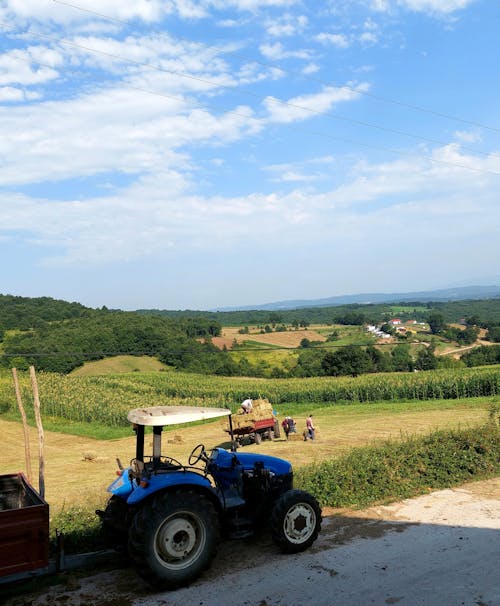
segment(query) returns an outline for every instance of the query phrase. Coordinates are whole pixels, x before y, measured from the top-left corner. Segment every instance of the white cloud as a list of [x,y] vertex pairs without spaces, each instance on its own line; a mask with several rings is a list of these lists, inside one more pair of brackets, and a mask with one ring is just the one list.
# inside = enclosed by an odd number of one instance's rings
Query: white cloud
[[323,32],[316,36],[316,40],[323,44],[329,44],[343,49],[349,47],[351,42],[347,36],[343,34],[335,34]]
[[218,9],[223,9],[229,7],[233,7],[242,11],[256,11],[262,8],[277,7],[290,7],[296,4],[298,0],[206,0],[202,0],[202,4],[214,7]]
[[[186,183],[177,170],[165,171],[143,177],[118,193],[81,201],[48,201],[4,193],[0,198],[0,222],[3,234],[21,230],[31,243],[39,245],[42,259],[44,248],[62,248],[61,256],[44,261],[54,264],[102,264],[161,255],[167,250],[183,251],[224,249],[237,250],[249,233],[259,233],[260,241],[286,246],[295,244],[299,237],[303,248],[334,242],[333,251],[344,248],[344,255],[360,244],[374,254],[389,245],[395,250],[418,249],[436,254],[448,245],[453,250],[467,238],[483,238],[493,224],[498,224],[500,214],[493,177],[487,173],[480,176],[467,170],[433,163],[422,157],[378,164],[358,163],[352,166],[352,175],[344,174],[344,184],[325,192],[296,189],[288,193],[253,193],[247,196],[234,197],[190,195],[186,193]],[[290,164],[271,166],[270,174],[282,175],[281,182],[312,183],[314,175]],[[500,168],[499,159],[490,158],[479,162],[477,166],[482,169]],[[329,157],[311,159],[310,166],[328,164],[334,160]],[[435,152],[435,157],[449,157],[449,149],[444,148]]]
[[[271,96],[267,97],[263,102],[269,116],[268,118],[269,122],[285,123],[308,118],[313,116],[318,113],[327,112],[335,105],[341,102],[351,101],[359,98],[359,93],[353,88],[341,88],[325,86],[320,92],[308,95],[301,95],[287,100],[283,102]],[[366,90],[366,85],[358,85],[357,90]]]
[[5,123],[0,141],[0,155],[5,159],[0,166],[0,184],[16,185],[47,180],[48,174],[53,181],[80,176],[86,176],[113,171],[130,174],[155,171],[161,168],[182,166],[184,160],[177,150],[185,144],[197,141],[211,144],[232,141],[241,137],[243,133],[254,132],[262,126],[252,116],[252,109],[245,107],[236,107],[234,112],[214,116],[206,110],[192,108],[181,100],[154,96],[131,90],[110,89],[65,102],[49,102],[24,108],[18,107],[0,108],[0,120]]
[[378,41],[378,36],[374,32],[368,31],[361,34],[360,33],[359,39],[362,44],[368,44],[372,45],[377,43]]
[[468,131],[455,131],[454,136],[458,141],[465,143],[473,143],[480,142],[482,139],[481,133],[476,129]]
[[5,0],[0,8],[0,20],[23,24],[35,22],[77,27],[84,23],[95,22],[101,14],[105,20],[114,19],[116,23],[132,21],[137,18],[145,23],[158,23],[165,17],[174,15],[187,20],[200,19],[209,17],[211,9],[222,10],[230,7],[240,11],[254,12],[264,8],[279,7],[290,7],[296,4],[296,0],[136,0],[132,2],[112,0],[90,0],[72,7],[70,2],[54,0],[47,1],[33,0]]
[[13,87],[5,86],[7,87],[0,87],[0,102],[14,102],[25,101],[30,100],[30,101],[38,99],[40,96],[37,92],[29,91]]
[[20,89],[12,87],[0,87],[0,102],[25,100],[25,96],[24,91]]
[[292,36],[304,30],[308,23],[308,18],[303,15],[296,15],[286,14],[277,19],[267,20],[264,24],[267,34],[274,37],[283,37]]
[[365,20],[361,27],[353,26],[351,31],[343,33],[321,32],[315,36],[315,40],[324,46],[333,46],[340,49],[346,49],[356,44],[360,44],[364,46],[377,44],[380,38],[379,25],[369,18]]
[[319,181],[329,177],[331,168],[335,163],[335,158],[331,156],[324,156],[320,157],[315,157],[295,162],[266,165],[263,170],[270,175],[270,182],[308,182]]
[[288,58],[296,58],[305,60],[309,60],[311,57],[311,51],[303,49],[299,50],[286,50],[281,42],[277,42],[272,44],[266,43],[260,45],[259,49],[262,55],[267,58],[273,60],[278,60]]
[[63,62],[62,55],[59,53],[50,49],[42,47],[30,47],[24,50],[16,49],[0,55],[0,85],[10,84],[31,85],[37,85],[53,80],[59,76],[58,68]]
[[306,75],[317,73],[320,69],[319,65],[315,63],[310,63],[302,69],[302,73]]
[[444,13],[451,13],[465,8],[476,0],[398,0],[399,4],[406,7],[411,10],[419,12]]
[[309,182],[318,180],[319,177],[310,174],[300,173],[293,171],[286,171],[271,179],[272,182]]
[[380,12],[390,12],[397,6],[402,7],[415,12],[423,12],[431,14],[449,14],[466,8],[477,0],[372,0],[372,8]]
[[136,0],[132,2],[118,2],[114,0],[88,0],[80,6],[86,10],[79,10],[56,0],[48,2],[40,2],[40,0],[5,0],[0,10],[0,18],[24,22],[31,22],[35,21],[67,25],[96,19],[97,17],[94,13],[99,13],[123,21],[137,18],[147,22],[153,22],[159,20],[161,16],[172,13],[176,8],[182,10],[185,5],[188,15],[191,2],[177,2],[157,0]]

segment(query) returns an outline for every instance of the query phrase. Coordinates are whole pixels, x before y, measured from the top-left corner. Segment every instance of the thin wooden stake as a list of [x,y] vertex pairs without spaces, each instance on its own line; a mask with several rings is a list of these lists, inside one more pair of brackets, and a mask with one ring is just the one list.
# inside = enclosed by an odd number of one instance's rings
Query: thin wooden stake
[[44,471],[44,436],[40,411],[40,405],[37,381],[34,367],[30,366],[29,370],[31,379],[33,394],[35,417],[38,431],[39,441],[39,492],[41,497],[44,498],[45,494]]
[[27,477],[30,485],[32,481],[31,466],[31,457],[30,450],[29,433],[26,415],[22,401],[17,372],[16,368],[12,368],[13,377],[16,396],[18,407],[21,414],[23,427],[26,468]]

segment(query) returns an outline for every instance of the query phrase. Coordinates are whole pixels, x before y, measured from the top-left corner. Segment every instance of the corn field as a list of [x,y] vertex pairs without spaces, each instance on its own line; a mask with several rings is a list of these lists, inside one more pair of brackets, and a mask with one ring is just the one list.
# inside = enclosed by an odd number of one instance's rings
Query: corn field
[[[43,373],[37,374],[42,411],[45,415],[62,418],[77,422],[92,422],[110,426],[128,426],[127,412],[133,408],[157,405],[187,405],[211,407],[230,407],[234,412],[245,397],[267,397],[274,406],[286,403],[309,403],[325,406],[336,403],[444,399],[453,399],[496,395],[500,393],[500,365],[487,367],[432,371],[416,373],[393,373],[366,375],[354,378],[339,378],[329,377],[282,379],[230,378],[202,375],[172,371],[84,377]],[[0,413],[17,409],[11,373],[3,373],[0,377]],[[27,410],[31,407],[32,396],[28,372],[19,372],[22,396]]]

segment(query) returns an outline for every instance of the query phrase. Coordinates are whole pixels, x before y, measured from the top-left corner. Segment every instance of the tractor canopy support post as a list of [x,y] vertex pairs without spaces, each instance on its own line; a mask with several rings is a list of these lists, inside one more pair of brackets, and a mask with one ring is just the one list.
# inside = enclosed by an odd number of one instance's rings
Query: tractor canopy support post
[[234,433],[232,419],[232,414],[228,415],[229,427],[229,432],[231,440],[231,451],[234,452],[237,450],[236,446],[236,442],[234,437]]
[[162,426],[153,426],[153,467],[155,470],[159,466],[161,454],[161,436],[163,428]]
[[136,433],[136,460],[144,462],[144,441],[145,427],[142,425],[135,425],[134,429]]

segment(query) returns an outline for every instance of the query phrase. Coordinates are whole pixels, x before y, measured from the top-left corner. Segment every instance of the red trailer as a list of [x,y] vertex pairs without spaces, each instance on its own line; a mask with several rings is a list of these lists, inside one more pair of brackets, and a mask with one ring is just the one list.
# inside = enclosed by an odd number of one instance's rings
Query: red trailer
[[243,444],[245,440],[253,443],[260,444],[263,439],[272,439],[280,437],[280,428],[278,420],[274,415],[273,407],[266,398],[253,400],[253,410],[249,413],[245,413],[241,412],[231,415],[230,419],[231,423],[226,425],[225,430],[232,435],[237,447]]
[[49,506],[30,484],[22,473],[0,475],[0,582],[12,581],[48,572],[49,564]]

